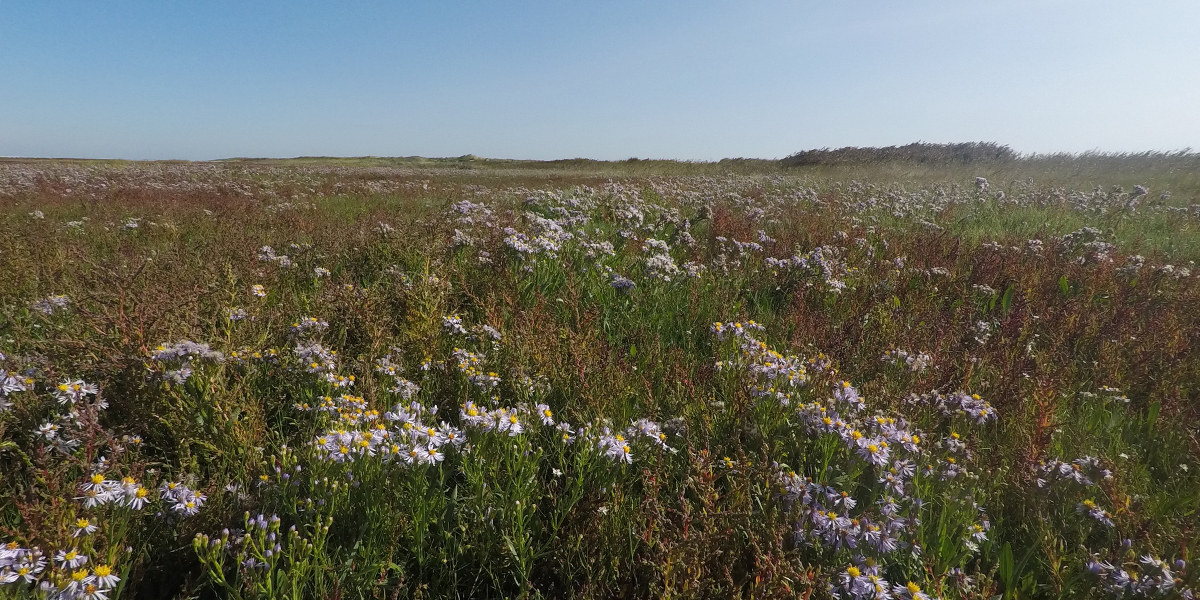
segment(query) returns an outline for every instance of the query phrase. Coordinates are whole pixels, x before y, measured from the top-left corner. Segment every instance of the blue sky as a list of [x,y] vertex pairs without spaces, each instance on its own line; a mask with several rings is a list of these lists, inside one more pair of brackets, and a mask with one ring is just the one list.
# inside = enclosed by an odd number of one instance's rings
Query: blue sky
[[737,156],[771,158],[814,147],[987,140],[1008,144],[1020,151],[1146,150],[1200,147],[1200,1],[996,0],[660,1],[372,1],[242,0],[236,1],[0,0],[0,155],[158,159],[206,159],[239,156],[364,155],[480,156],[541,159],[579,157],[713,159]]

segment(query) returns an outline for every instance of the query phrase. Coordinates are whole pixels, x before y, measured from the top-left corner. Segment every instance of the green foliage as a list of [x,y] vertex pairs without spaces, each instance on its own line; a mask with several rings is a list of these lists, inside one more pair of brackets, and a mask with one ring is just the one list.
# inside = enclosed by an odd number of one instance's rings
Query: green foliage
[[[872,597],[878,583],[894,598],[1173,597],[1195,588],[1200,470],[1195,395],[1200,379],[1192,332],[1200,330],[1200,283],[1189,262],[1200,255],[1191,186],[1168,198],[1112,186],[1187,180],[1144,158],[1035,157],[857,165],[841,159],[792,169],[754,164],[511,164],[464,157],[431,162],[416,159],[186,165],[6,164],[0,189],[0,353],[6,387],[0,403],[0,532],[22,552],[39,547],[50,563],[33,577],[64,591],[77,571],[110,597],[353,598]],[[90,559],[66,568],[52,554],[73,549]],[[17,583],[0,587],[0,597],[45,593]],[[872,526],[888,532],[896,546],[878,544]],[[1144,582],[1118,589],[1122,570]]]

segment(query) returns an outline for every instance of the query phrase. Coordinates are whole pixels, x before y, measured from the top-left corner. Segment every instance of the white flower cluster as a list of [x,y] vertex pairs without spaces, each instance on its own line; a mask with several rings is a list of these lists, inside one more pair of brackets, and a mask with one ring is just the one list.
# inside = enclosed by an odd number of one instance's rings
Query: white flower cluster
[[981,424],[994,420],[998,417],[997,411],[989,402],[985,401],[977,394],[968,394],[964,392],[957,392],[947,395],[935,391],[923,394],[910,394],[905,400],[906,404],[923,406],[931,408],[945,416],[960,415],[965,415]]
[[451,315],[442,317],[444,331],[452,335],[469,335],[469,333],[463,326],[463,322],[460,316],[456,315]]
[[1045,488],[1059,481],[1069,481],[1084,487],[1090,487],[1096,485],[1096,480],[1108,480],[1112,478],[1112,473],[1104,467],[1099,459],[1093,456],[1084,456],[1069,462],[1054,459],[1047,461],[1039,461],[1034,470],[1036,485],[1040,488]]
[[314,317],[304,317],[293,322],[290,328],[290,332],[296,336],[303,336],[310,335],[315,332],[319,332],[323,331],[329,327],[328,322]]
[[[1161,598],[1174,597],[1192,600],[1196,595],[1193,589],[1176,589],[1181,580],[1166,562],[1148,554],[1140,557],[1135,565],[1116,565],[1107,561],[1092,560],[1086,564],[1087,570],[1099,579],[1102,587],[1112,598]],[[1186,562],[1181,559],[1176,561],[1174,571],[1184,571],[1187,567]]]
[[52,315],[65,310],[69,307],[71,300],[69,296],[65,295],[52,295],[34,302],[30,304],[30,308],[46,315]]
[[711,324],[710,330],[718,340],[735,339],[737,343],[737,351],[732,360],[718,361],[715,366],[719,370],[742,368],[751,376],[746,385],[750,393],[757,398],[772,397],[785,406],[790,404],[795,389],[806,385],[810,377],[808,367],[818,366],[816,362],[811,362],[806,366],[802,359],[794,355],[784,355],[772,349],[765,343],[753,337],[753,332],[765,330],[763,326],[753,320],[729,323],[718,322]]
[[166,363],[173,363],[176,368],[164,371],[164,377],[177,385],[182,385],[194,374],[194,362],[201,361],[219,363],[224,361],[225,357],[221,352],[213,350],[205,343],[199,343],[188,340],[184,340],[173,344],[160,344],[151,353],[151,358],[156,361]]
[[896,349],[887,352],[881,358],[882,361],[894,365],[902,365],[910,372],[919,373],[924,371],[929,368],[933,361],[933,356],[926,352],[910,353],[906,350]]
[[264,246],[258,251],[257,259],[264,262],[271,262],[283,268],[288,268],[294,266],[294,262],[288,255],[277,255],[272,246]]
[[501,379],[496,372],[482,370],[485,357],[482,353],[476,353],[460,348],[454,348],[453,357],[458,370],[466,376],[469,381],[482,389],[486,390],[494,388],[500,384]]
[[652,278],[670,282],[672,277],[677,276],[682,272],[670,254],[670,248],[666,242],[652,238],[647,238],[644,242],[642,249],[649,255],[645,258],[646,275]]
[[812,271],[820,274],[828,290],[838,294],[846,288],[845,277],[849,272],[847,265],[839,256],[840,252],[838,248],[831,246],[820,246],[803,255],[798,254],[788,258],[779,259],[769,257],[765,259],[765,265],[775,271],[785,271],[789,270],[804,271]]

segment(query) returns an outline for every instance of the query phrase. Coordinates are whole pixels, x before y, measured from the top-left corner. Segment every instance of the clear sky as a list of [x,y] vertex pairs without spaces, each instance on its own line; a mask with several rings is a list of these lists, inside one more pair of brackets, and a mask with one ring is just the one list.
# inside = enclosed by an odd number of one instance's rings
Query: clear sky
[[1200,147],[1200,0],[1072,0],[580,1],[128,0],[0,0],[0,155],[149,159],[321,155],[456,156],[466,154],[510,158],[772,158],[815,147],[994,140],[1020,151],[1144,150]]

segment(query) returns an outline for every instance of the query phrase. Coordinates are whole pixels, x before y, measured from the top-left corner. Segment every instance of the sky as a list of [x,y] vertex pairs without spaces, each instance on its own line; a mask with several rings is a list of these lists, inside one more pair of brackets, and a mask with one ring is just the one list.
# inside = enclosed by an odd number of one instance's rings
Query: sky
[[825,0],[685,0],[493,1],[219,0],[0,0],[0,156],[202,160],[233,157],[349,156],[477,156],[524,159],[637,157],[712,160],[729,157],[779,158],[810,148],[993,140],[1023,152],[1176,150],[1200,145],[1200,4],[1195,0]]

